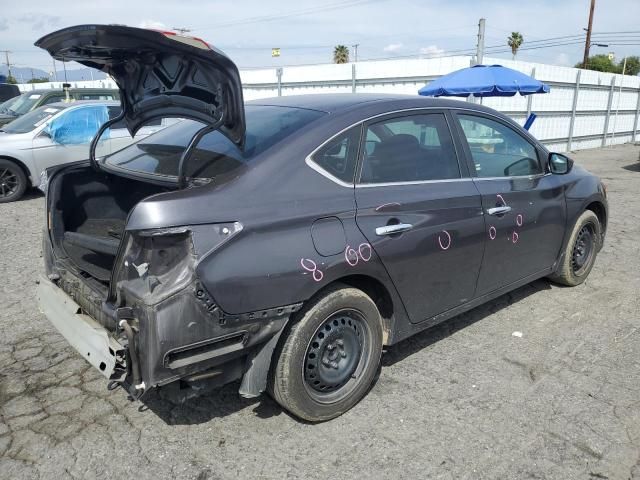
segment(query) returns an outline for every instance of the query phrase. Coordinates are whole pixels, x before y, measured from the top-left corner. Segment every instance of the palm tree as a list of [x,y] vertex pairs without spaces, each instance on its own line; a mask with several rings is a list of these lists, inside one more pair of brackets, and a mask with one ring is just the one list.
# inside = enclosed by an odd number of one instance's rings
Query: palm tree
[[349,62],[349,48],[344,45],[338,45],[334,47],[333,58],[334,63],[339,64],[344,64]]
[[518,32],[512,32],[511,36],[508,37],[507,40],[508,45],[511,49],[513,56],[514,61],[518,50],[524,41],[523,36]]

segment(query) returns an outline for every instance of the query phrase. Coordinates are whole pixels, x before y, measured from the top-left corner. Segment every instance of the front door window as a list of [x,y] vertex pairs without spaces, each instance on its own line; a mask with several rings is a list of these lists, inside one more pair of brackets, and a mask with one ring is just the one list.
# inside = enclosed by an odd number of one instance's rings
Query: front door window
[[535,147],[523,137],[508,126],[488,118],[470,115],[457,115],[469,147],[477,176],[481,178],[496,177],[527,176],[541,174],[542,170]]

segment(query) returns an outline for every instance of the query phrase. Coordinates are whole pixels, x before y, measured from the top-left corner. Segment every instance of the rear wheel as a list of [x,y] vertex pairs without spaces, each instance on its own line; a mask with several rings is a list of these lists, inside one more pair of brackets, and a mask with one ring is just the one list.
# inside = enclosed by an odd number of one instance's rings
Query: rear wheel
[[561,262],[555,274],[549,278],[558,283],[570,286],[575,286],[581,284],[588,276],[594,264],[597,253],[600,247],[601,238],[601,226],[598,218],[594,212],[587,210],[579,217],[574,226]]
[[311,303],[300,313],[299,320],[292,324],[278,351],[272,367],[269,389],[272,396],[280,405],[298,417],[310,421],[323,421],[337,417],[355,405],[368,391],[378,371],[382,349],[382,328],[380,315],[374,301],[360,290],[344,286],[338,286]]
[[0,203],[5,203],[17,200],[24,194],[27,186],[27,178],[20,166],[10,160],[0,159]]

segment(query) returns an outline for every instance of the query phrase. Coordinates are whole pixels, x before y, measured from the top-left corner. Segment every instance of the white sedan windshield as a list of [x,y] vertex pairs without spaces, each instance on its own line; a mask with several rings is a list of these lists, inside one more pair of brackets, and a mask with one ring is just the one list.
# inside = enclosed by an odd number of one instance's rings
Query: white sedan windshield
[[1,130],[7,133],[25,133],[30,132],[44,123],[58,113],[63,110],[63,108],[48,106],[42,106],[20,117],[6,125]]

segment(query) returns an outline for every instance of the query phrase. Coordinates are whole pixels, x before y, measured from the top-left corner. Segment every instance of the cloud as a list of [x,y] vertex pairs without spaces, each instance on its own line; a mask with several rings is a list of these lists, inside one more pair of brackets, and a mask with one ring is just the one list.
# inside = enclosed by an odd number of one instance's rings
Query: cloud
[[383,51],[386,52],[395,52],[403,48],[403,44],[401,43],[391,43],[383,48]]
[[444,50],[440,48],[435,45],[428,45],[430,46],[420,48],[420,53],[427,56],[432,57],[436,57],[443,54]]
[[165,24],[159,21],[154,20],[150,19],[146,19],[141,21],[138,25],[138,27],[143,28],[162,30],[170,30]]
[[552,63],[556,65],[565,66],[573,66],[574,62],[572,63],[570,58],[568,54],[564,53],[560,53],[553,59]]
[[53,27],[55,27],[61,23],[61,17],[55,15],[51,15],[40,13],[28,12],[16,18],[19,22],[31,24],[32,30],[38,31],[49,30]]
[[7,19],[3,18],[4,19],[0,19],[0,31],[5,31],[9,29],[8,23]]

